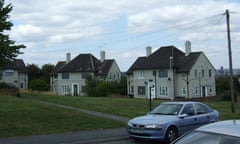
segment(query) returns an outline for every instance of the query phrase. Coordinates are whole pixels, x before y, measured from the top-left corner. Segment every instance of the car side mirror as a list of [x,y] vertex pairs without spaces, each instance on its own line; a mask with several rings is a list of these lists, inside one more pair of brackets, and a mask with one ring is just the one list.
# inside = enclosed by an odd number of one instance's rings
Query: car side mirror
[[181,118],[184,118],[188,116],[188,114],[182,114],[177,117]]

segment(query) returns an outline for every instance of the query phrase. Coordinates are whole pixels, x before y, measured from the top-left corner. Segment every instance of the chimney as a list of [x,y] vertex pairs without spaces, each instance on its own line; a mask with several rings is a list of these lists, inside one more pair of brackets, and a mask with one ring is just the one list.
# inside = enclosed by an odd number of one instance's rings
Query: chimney
[[100,54],[100,59],[101,63],[104,62],[105,58],[105,51],[101,51]]
[[189,55],[191,52],[191,43],[188,39],[185,43],[185,56],[189,56]]
[[69,63],[71,60],[71,55],[68,51],[68,53],[66,53],[66,63]]
[[152,47],[151,46],[147,46],[146,49],[146,55],[147,57],[151,55],[152,51]]

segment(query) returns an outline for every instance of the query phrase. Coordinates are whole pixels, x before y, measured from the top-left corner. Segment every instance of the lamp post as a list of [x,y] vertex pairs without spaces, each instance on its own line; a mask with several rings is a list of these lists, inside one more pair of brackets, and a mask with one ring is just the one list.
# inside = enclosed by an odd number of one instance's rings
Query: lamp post
[[169,71],[170,77],[170,81],[171,85],[170,83],[171,87],[172,100],[174,100],[175,96],[174,95],[174,82],[173,73],[172,64],[173,66],[172,62],[173,58],[171,55],[169,58]]

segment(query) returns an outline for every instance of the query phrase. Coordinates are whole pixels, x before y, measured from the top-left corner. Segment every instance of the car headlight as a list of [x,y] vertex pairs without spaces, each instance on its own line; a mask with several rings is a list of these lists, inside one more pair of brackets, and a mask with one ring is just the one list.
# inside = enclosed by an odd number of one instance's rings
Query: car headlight
[[162,129],[162,125],[158,124],[149,124],[144,126],[146,127],[144,128],[153,129]]
[[127,125],[128,126],[132,127],[134,125],[130,122],[128,122]]

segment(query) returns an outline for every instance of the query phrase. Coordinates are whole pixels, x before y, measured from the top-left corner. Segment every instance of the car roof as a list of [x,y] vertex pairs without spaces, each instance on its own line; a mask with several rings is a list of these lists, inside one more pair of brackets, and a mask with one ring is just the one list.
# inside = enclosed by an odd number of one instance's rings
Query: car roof
[[203,126],[195,130],[197,131],[213,133],[219,134],[228,135],[239,137],[240,137],[240,120],[224,120],[226,121],[221,121],[213,123],[206,125]]
[[164,102],[161,104],[185,104],[183,105],[188,104],[199,103],[201,102],[189,101],[171,101],[169,102]]

